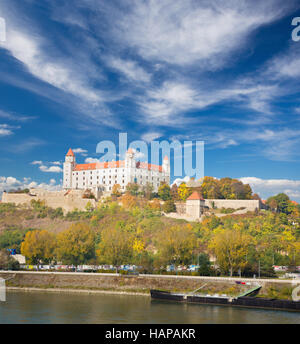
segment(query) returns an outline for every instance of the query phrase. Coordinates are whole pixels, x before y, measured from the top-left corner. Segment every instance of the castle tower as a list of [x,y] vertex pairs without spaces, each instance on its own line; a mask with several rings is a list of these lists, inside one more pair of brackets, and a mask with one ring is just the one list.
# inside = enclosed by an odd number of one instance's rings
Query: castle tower
[[71,189],[72,187],[72,173],[75,167],[76,163],[76,161],[74,153],[71,148],[70,148],[68,152],[65,157],[65,160],[63,168],[63,188],[66,189]]
[[167,156],[165,156],[163,162],[162,169],[165,174],[170,174],[170,165],[169,160]]
[[126,177],[126,185],[129,183],[133,183],[135,180],[135,176],[136,162],[133,149],[129,148],[127,152],[126,153],[125,159]]

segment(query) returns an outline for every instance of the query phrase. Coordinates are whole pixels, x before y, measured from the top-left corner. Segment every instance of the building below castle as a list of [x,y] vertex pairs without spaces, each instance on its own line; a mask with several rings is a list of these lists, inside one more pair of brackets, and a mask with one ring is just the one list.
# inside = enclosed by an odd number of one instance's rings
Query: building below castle
[[144,162],[136,161],[134,151],[130,148],[126,153],[125,160],[121,161],[101,162],[82,164],[77,164],[74,152],[70,148],[65,158],[63,173],[63,188],[67,190],[76,189],[90,189],[97,193],[102,192],[111,192],[114,185],[119,184],[122,191],[125,191],[128,183],[136,183],[142,186],[146,186],[149,182],[153,187],[153,191],[157,192],[161,182],[164,182],[170,185],[170,166],[168,156],[165,157],[162,165],[155,165]]

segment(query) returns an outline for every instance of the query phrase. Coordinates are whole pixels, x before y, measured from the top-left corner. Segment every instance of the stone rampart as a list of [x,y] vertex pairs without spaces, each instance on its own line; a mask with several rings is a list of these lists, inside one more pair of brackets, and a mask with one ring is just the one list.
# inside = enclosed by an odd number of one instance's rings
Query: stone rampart
[[255,211],[255,209],[261,209],[262,207],[262,203],[258,200],[234,200],[214,199],[205,199],[205,206],[211,208],[230,208],[234,209],[245,208],[250,211]]
[[83,194],[83,190],[76,190],[64,191],[66,190],[58,191],[48,191],[40,189],[31,189],[28,194],[10,193],[4,192],[2,196],[2,203],[14,203],[17,205],[25,204],[26,205],[30,205],[31,200],[38,200],[45,201],[45,204],[50,207],[55,209],[61,207],[64,212],[72,211],[75,209],[81,210],[85,210],[86,205],[90,202],[92,206],[96,206],[96,201],[93,199],[88,199],[82,198]]

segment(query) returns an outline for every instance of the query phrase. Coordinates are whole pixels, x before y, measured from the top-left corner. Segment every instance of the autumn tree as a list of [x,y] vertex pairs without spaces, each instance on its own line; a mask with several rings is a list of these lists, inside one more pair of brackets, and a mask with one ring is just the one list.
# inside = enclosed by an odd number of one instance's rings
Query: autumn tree
[[160,198],[160,199],[164,200],[164,201],[172,199],[171,198],[171,191],[170,186],[165,183],[161,183],[158,189],[158,194]]
[[72,264],[77,265],[86,263],[87,261],[95,256],[95,237],[94,233],[87,224],[83,223],[77,223],[71,225],[68,229],[62,232],[57,235],[57,244],[56,253],[58,260],[59,260],[67,264]]
[[149,207],[154,210],[161,210],[161,205],[159,200],[157,199],[153,199],[153,200],[149,202]]
[[123,264],[127,264],[131,261],[133,254],[134,249],[139,250],[141,249],[140,242],[134,242],[134,238],[132,233],[123,228],[105,228],[101,233],[101,241],[96,251],[99,261],[106,264],[111,264],[117,266]]
[[190,225],[184,226],[179,225],[166,228],[157,235],[156,241],[156,245],[162,262],[166,264],[170,263],[183,264],[191,262],[194,250],[197,244],[196,237]]
[[138,204],[138,202],[137,197],[132,195],[133,194],[127,193],[124,195],[123,195],[121,200],[122,204],[125,209],[131,209],[137,206]]
[[116,196],[118,196],[116,197],[121,196],[121,188],[120,184],[114,184],[112,190],[112,195]]
[[179,199],[178,191],[178,187],[176,183],[174,183],[171,188],[171,196],[174,201],[178,201]]
[[178,188],[178,193],[179,197],[182,201],[186,201],[187,198],[192,194],[193,190],[191,188],[187,187],[186,183],[184,181],[183,184],[182,182]]
[[46,230],[35,230],[26,232],[25,238],[21,245],[21,254],[25,256],[30,263],[37,264],[41,261],[48,263],[52,261],[54,257],[55,241],[55,235]]
[[218,265],[220,266],[221,270],[225,272],[229,272],[231,277],[233,276],[233,273],[240,269],[242,270],[247,264],[246,256],[250,245],[252,241],[250,236],[242,232],[240,228],[235,224],[233,229],[226,229],[221,231],[217,231],[213,237],[211,242],[209,246],[212,250],[216,256]]

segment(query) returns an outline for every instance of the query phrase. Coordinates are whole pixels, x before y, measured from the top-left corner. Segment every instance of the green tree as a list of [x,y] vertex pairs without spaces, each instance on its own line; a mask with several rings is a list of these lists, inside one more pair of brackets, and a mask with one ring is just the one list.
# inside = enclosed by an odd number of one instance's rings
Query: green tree
[[73,224],[66,230],[62,232],[57,235],[57,244],[56,253],[57,259],[61,261],[66,264],[72,264],[77,265],[86,263],[90,259],[94,258],[95,254],[95,234],[87,224],[83,223],[76,223],[78,224]]
[[176,211],[176,207],[173,201],[174,200],[168,200],[166,201],[165,201],[162,208],[165,213],[177,212]]
[[18,270],[19,268],[19,263],[13,258],[12,257],[7,250],[0,250],[0,270]]
[[134,196],[138,196],[137,195],[139,191],[140,186],[136,183],[128,183],[126,187],[126,191],[132,195]]
[[158,192],[159,198],[165,201],[170,200],[171,198],[171,191],[170,186],[165,183],[161,183],[158,189]]

